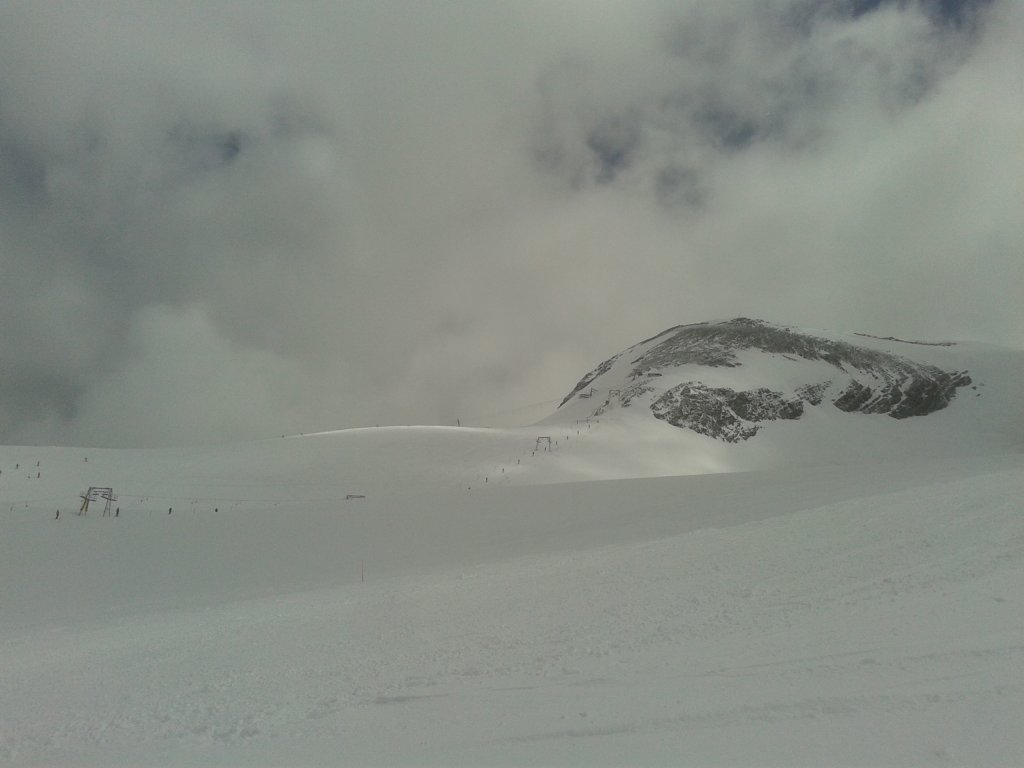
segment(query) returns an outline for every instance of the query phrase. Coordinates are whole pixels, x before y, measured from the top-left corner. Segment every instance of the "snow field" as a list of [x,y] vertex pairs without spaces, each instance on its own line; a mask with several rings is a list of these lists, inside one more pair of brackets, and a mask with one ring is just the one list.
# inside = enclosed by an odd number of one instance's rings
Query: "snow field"
[[[4,539],[0,642],[0,760],[15,765],[610,764],[1016,764],[1024,754],[1024,641],[1024,540],[1019,503],[1024,487],[1020,456],[953,462],[919,462],[799,471],[502,488],[488,493],[399,493],[338,510],[300,509],[107,519],[21,520]],[[356,549],[372,552],[365,583],[352,565]]]

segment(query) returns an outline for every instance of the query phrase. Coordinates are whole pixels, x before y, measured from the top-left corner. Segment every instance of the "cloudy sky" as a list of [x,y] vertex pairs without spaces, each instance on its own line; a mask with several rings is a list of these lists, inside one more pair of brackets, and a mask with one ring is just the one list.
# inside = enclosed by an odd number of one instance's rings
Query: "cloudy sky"
[[222,441],[372,424],[501,423],[543,414],[600,360],[673,324],[745,315],[787,324],[934,339],[974,339],[1024,348],[1024,4],[1016,0],[677,0],[491,0],[271,2],[6,0],[0,14],[0,443],[150,446]]

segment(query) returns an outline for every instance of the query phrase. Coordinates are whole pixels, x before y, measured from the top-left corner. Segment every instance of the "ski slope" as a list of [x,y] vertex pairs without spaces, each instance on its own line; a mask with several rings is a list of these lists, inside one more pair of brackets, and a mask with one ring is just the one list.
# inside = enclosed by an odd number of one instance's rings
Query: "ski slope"
[[[16,766],[465,765],[1024,765],[1024,468],[1016,381],[1004,378],[1018,359],[975,347],[972,374],[985,386],[931,417],[903,420],[818,410],[801,422],[771,425],[745,445],[728,445],[623,409],[593,418],[568,410],[536,426],[512,429],[401,427],[340,431],[194,449],[124,450],[0,446],[0,764]],[[75,514],[82,490],[113,486],[117,516]]]
[[[152,510],[125,505],[119,518],[8,512],[3,523],[0,607],[0,760],[11,765],[831,764],[1004,765],[1021,762],[1024,744],[1018,724],[1024,713],[1024,530],[1019,523],[1024,474],[1020,455],[935,459],[803,469],[459,490],[398,488],[342,503],[305,501]],[[56,476],[65,451],[36,448]],[[239,481],[238,469],[225,461],[224,476]],[[255,477],[247,496],[263,493]]]

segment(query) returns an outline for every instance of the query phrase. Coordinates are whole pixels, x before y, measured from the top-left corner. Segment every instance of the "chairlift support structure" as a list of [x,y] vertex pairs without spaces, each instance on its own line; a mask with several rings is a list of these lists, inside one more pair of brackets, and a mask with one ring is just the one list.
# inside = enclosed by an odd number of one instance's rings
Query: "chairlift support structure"
[[90,502],[94,501],[105,500],[103,516],[109,516],[112,502],[118,500],[111,487],[90,487],[86,492],[80,495],[82,502],[78,515],[87,515]]

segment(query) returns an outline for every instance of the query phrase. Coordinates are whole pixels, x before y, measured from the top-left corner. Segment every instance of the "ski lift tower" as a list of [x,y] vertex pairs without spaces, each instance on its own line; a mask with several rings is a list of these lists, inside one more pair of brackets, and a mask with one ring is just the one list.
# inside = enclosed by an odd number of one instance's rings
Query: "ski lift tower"
[[109,516],[112,502],[116,501],[117,497],[113,492],[112,488],[108,487],[90,487],[87,492],[80,494],[82,502],[78,515],[86,515],[90,502],[94,501],[105,500],[103,516]]

